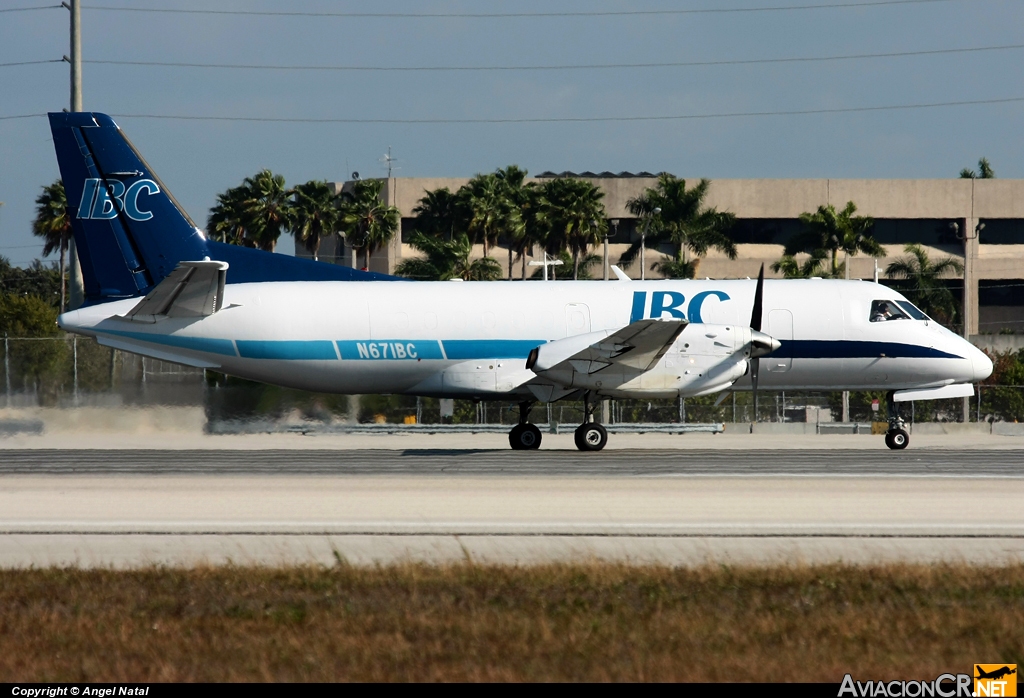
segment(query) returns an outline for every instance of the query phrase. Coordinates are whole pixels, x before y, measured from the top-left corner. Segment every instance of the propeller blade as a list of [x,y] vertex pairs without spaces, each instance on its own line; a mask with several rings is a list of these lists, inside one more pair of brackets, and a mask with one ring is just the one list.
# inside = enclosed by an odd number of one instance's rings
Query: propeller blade
[[[775,339],[770,342],[758,341],[760,339],[771,340],[761,334],[763,307],[764,264],[762,263],[759,273],[755,293],[750,326],[753,332],[750,363],[750,371],[754,408],[753,422],[758,422],[758,382],[759,356],[769,353],[779,346]],[[758,345],[768,344],[768,347]]]
[[762,262],[756,286],[750,326],[753,330],[760,332],[762,327],[763,303],[764,269],[764,265]]

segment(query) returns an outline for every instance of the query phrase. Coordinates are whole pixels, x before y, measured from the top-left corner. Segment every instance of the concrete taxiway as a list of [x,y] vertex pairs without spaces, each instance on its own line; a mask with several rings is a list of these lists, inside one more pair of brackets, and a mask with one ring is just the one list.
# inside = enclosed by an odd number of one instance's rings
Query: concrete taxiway
[[853,449],[757,450],[623,450],[589,454],[563,449],[533,452],[433,448],[400,450],[0,450],[0,567],[36,565],[129,566],[164,564],[386,563],[406,560],[436,562],[465,560],[517,563],[597,559],[689,565],[704,563],[945,561],[1000,564],[1024,559],[1024,450],[922,449],[895,452]]

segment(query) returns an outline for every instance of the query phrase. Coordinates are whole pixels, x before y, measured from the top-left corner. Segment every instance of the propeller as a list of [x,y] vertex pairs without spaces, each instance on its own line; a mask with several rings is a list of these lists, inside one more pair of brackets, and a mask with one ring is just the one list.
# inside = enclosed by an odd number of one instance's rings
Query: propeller
[[758,421],[758,382],[759,358],[770,354],[782,345],[779,341],[761,332],[763,311],[764,263],[760,269],[756,287],[750,324],[751,332],[751,341],[749,362],[754,406],[754,422]]

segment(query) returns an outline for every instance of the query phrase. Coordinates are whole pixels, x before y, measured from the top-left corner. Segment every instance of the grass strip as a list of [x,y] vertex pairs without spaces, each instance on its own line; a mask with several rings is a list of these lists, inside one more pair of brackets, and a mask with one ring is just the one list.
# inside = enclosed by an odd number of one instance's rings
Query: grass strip
[[449,681],[839,681],[847,671],[862,679],[931,679],[943,672],[970,672],[974,662],[1024,663],[1024,565],[997,567],[934,565],[667,568],[596,564],[518,567],[469,565],[437,566],[242,568],[110,570],[46,569],[0,571],[0,681]]

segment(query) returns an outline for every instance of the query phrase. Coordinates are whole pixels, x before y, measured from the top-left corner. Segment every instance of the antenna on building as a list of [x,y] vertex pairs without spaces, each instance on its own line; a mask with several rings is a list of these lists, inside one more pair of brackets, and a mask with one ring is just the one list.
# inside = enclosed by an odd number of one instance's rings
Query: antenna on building
[[389,144],[387,153],[380,159],[380,162],[384,163],[387,169],[387,176],[389,180],[392,176],[392,171],[401,168],[393,166],[395,162],[399,162],[397,158],[392,157],[391,151],[391,147]]

